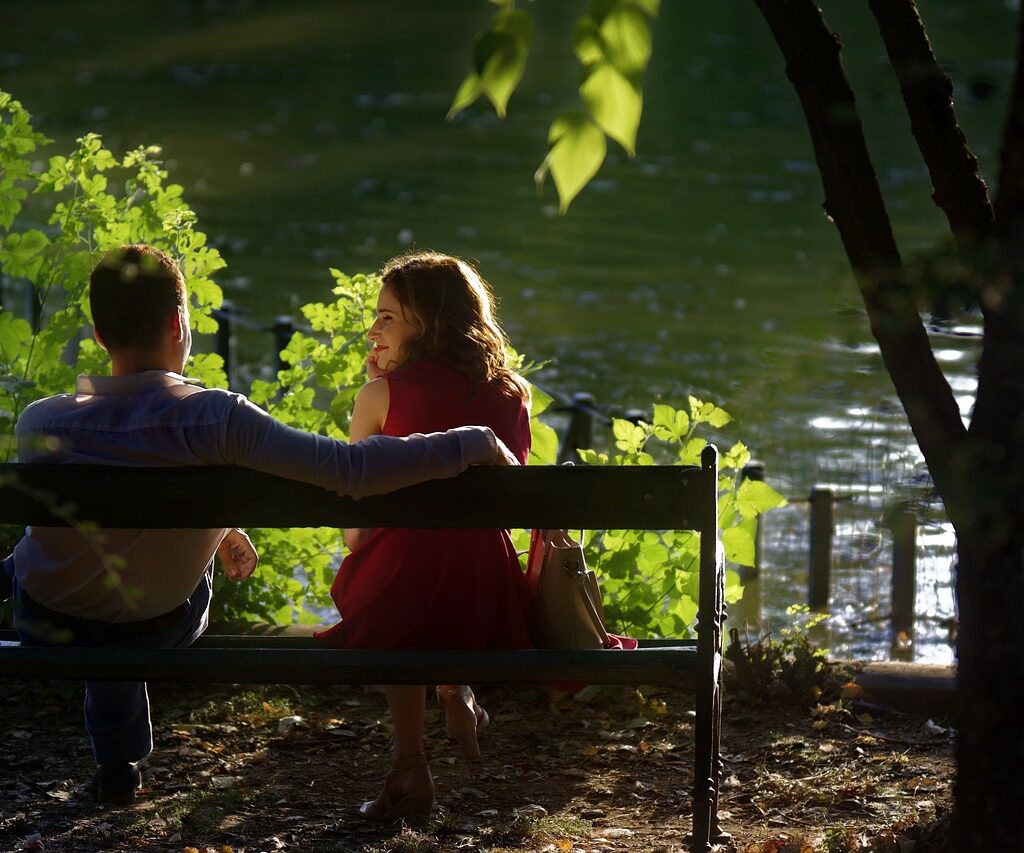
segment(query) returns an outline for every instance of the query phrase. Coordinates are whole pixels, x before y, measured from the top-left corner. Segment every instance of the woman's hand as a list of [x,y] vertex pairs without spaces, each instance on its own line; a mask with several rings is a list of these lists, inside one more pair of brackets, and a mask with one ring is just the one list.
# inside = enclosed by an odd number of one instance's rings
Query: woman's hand
[[244,531],[236,528],[229,531],[218,547],[217,554],[223,565],[226,577],[232,580],[246,579],[252,575],[259,563],[259,556],[250,539]]
[[366,371],[368,380],[373,380],[385,375],[387,371],[383,370],[378,364],[376,351],[371,349],[366,360]]

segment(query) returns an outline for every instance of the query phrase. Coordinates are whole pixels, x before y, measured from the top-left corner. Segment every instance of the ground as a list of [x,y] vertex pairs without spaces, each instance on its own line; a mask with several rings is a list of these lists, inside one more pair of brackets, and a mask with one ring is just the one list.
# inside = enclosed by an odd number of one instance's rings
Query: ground
[[[437,791],[436,820],[418,829],[369,826],[354,814],[360,800],[374,797],[388,767],[389,729],[382,696],[356,688],[263,688],[151,685],[156,743],[137,804],[121,807],[95,805],[85,787],[94,767],[81,725],[79,685],[7,681],[0,713],[0,851],[63,851],[360,851],[364,853],[426,853],[430,851],[663,851],[687,851],[692,780],[693,696],[682,690],[590,687],[575,697],[536,687],[484,688],[477,692],[494,719],[480,740],[485,757],[475,764],[456,759],[433,702],[426,718]],[[941,849],[942,826],[950,808],[953,765],[951,734],[944,720],[914,717],[864,704],[871,697],[849,696],[824,704],[777,695],[763,700],[733,689],[725,693],[721,824],[733,837],[718,850],[741,853],[880,852],[923,853]]]

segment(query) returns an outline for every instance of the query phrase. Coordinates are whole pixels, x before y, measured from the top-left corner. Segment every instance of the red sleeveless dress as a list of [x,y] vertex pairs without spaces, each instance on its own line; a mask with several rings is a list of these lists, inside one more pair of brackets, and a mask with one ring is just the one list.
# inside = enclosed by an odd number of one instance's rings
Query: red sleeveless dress
[[[316,635],[321,642],[334,647],[388,649],[529,648],[529,596],[524,575],[506,530],[397,529],[385,527],[343,561],[330,591],[342,621]],[[488,425],[524,465],[530,448],[529,414],[520,399],[506,397],[494,383],[477,383],[445,364],[427,361],[404,366],[388,374],[389,408],[382,434],[395,436],[440,431],[464,425]]]

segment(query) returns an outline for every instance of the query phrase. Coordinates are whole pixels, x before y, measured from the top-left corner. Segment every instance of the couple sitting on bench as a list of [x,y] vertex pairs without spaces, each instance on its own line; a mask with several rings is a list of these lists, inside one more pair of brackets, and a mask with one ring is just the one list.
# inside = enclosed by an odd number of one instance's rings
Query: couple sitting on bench
[[[471,465],[524,464],[529,450],[528,384],[507,365],[505,336],[495,316],[491,289],[473,267],[460,259],[425,251],[401,257],[385,265],[375,320],[369,332],[368,381],[357,396],[351,424],[351,444],[288,428],[235,392],[197,387],[183,376],[191,345],[188,298],[182,273],[166,253],[135,244],[107,253],[90,274],[89,293],[96,338],[111,357],[112,376],[79,376],[75,392],[39,400],[25,409],[16,427],[20,462],[146,465],[238,465],[309,483],[352,497],[384,493],[433,478],[452,477]],[[231,580],[250,577],[259,558],[243,530],[105,530],[101,555],[79,532],[68,528],[31,527],[3,566],[3,579],[13,591],[15,626],[23,645],[147,646],[165,648],[189,646],[207,627],[215,553]],[[529,648],[528,592],[507,532],[502,530],[346,529],[348,553],[331,590],[342,620],[317,635],[327,645],[344,648]],[[85,682],[85,718],[97,765],[93,786],[98,802],[131,803],[142,781],[138,764],[153,750],[149,706],[145,682]],[[434,787],[423,746],[424,686],[383,686],[394,721],[394,764],[377,799],[362,804],[360,815],[374,821],[423,818],[431,811]],[[476,734],[489,720],[467,685],[439,685],[436,692],[445,712],[447,729],[465,758],[479,756]]]

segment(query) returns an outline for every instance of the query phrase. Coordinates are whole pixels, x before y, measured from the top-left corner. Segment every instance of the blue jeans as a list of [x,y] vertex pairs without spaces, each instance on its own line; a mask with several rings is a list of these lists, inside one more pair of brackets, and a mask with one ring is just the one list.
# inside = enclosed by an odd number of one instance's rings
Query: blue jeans
[[[212,561],[190,598],[170,613],[140,622],[112,623],[70,617],[42,607],[19,588],[13,574],[13,557],[3,561],[0,572],[12,580],[14,591],[14,622],[21,644],[27,646],[75,645],[83,646],[165,648],[187,647],[197,639],[207,627],[212,588]],[[148,756],[153,747],[149,699],[145,682],[86,681],[84,709],[86,729],[91,739],[96,763],[136,762]]]

